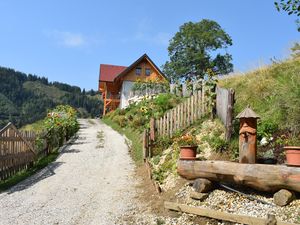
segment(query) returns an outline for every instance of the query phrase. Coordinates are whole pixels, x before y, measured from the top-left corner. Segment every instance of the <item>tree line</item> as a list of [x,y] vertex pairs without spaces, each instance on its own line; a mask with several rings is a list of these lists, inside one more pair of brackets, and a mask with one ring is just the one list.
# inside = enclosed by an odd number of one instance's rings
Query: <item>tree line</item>
[[[9,122],[13,122],[18,127],[32,123],[45,117],[47,110],[54,108],[57,104],[67,104],[76,108],[78,112],[79,116],[86,117],[90,116],[93,117],[102,114],[102,102],[98,93],[93,90],[88,91],[82,90],[78,87],[63,83],[57,82],[49,82],[47,78],[35,75],[22,73],[9,68],[0,67],[0,128],[7,124]],[[50,86],[52,91],[59,93],[56,97],[49,96],[49,92],[46,91]],[[27,83],[31,81],[30,85],[23,85]],[[39,92],[34,88],[39,87]]]

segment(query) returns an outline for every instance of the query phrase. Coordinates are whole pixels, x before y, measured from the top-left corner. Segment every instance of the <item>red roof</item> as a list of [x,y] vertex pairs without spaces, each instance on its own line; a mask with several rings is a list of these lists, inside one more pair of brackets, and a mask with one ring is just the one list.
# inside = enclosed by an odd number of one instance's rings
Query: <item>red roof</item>
[[100,64],[100,68],[99,81],[108,81],[113,82],[115,77],[116,77],[128,67],[122,66],[110,65],[104,64]]

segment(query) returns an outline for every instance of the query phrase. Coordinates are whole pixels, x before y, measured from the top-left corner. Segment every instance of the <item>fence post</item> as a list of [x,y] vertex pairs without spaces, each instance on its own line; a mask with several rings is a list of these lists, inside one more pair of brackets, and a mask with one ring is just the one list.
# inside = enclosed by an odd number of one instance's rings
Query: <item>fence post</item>
[[147,159],[149,154],[148,151],[148,143],[147,145],[148,139],[147,134],[147,130],[145,129],[143,133],[143,157],[145,162],[146,160]]
[[155,124],[155,120],[156,119],[152,118],[150,120],[150,139],[151,141],[155,141],[155,138],[156,134],[155,136],[156,129],[155,131],[156,127],[155,126],[156,122]]
[[226,127],[225,140],[228,141],[232,138],[231,137],[233,129],[233,114],[235,99],[235,91],[233,89],[229,89],[228,96],[228,102],[226,120]]
[[[211,111],[212,109],[211,113],[211,117],[213,120],[216,116],[216,88],[216,84],[215,84],[210,91],[210,93],[211,91],[210,96],[213,96],[211,99],[211,103],[210,101],[211,107]],[[215,93],[214,95],[211,94],[214,93]]]

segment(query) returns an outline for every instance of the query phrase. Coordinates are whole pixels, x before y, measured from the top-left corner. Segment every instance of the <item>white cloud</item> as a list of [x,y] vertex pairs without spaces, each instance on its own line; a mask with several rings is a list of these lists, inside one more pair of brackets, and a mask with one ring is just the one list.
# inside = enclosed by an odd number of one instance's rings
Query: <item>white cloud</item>
[[64,31],[53,30],[49,31],[45,31],[44,34],[48,37],[54,39],[59,45],[72,48],[76,47],[80,47],[88,44],[87,39],[85,36],[79,33],[75,33],[67,31]]

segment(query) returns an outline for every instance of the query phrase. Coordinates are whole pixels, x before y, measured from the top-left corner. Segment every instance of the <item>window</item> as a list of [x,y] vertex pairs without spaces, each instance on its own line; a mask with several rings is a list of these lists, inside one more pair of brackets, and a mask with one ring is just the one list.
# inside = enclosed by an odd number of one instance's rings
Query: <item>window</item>
[[145,71],[146,76],[150,76],[151,72],[152,71],[148,68],[146,68]]
[[136,75],[141,75],[142,70],[141,67],[137,67],[136,70]]

